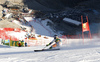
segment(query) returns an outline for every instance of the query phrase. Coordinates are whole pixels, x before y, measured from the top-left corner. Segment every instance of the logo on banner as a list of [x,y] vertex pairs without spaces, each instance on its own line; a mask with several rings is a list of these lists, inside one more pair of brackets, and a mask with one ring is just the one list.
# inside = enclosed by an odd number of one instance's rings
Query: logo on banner
[[88,22],[84,23],[83,23],[82,27],[83,25],[83,32],[88,31],[89,31],[89,26]]

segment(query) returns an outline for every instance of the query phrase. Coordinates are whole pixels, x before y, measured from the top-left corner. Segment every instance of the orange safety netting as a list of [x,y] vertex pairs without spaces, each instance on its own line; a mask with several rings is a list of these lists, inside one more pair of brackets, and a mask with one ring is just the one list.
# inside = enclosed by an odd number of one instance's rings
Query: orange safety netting
[[[0,29],[0,38],[5,39],[9,39],[13,41],[19,41],[19,39],[17,39],[17,38],[13,36],[9,36],[9,31],[14,31],[14,28],[2,28],[4,29]],[[15,31],[16,32],[20,32],[20,29],[17,28]]]

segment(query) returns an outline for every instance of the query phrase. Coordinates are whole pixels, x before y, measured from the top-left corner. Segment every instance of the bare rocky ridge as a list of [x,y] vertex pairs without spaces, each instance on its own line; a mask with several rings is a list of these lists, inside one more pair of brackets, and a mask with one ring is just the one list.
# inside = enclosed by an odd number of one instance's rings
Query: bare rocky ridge
[[2,21],[0,21],[0,28],[6,28],[4,27],[9,28],[20,28],[20,26],[12,22],[11,22],[6,19]]
[[2,16],[2,12],[3,8],[0,4],[0,19]]
[[[11,19],[2,19],[2,21],[0,21],[0,28],[6,28],[4,27],[9,28],[20,28],[20,26],[14,23],[13,23],[9,21],[15,20],[13,18]],[[7,0],[8,1],[12,2],[11,3],[19,5],[19,4],[23,2],[23,0]],[[4,8],[0,5],[0,18],[2,18],[2,11]],[[5,0],[0,0],[0,4],[3,4],[7,1]]]
[[7,1],[9,1],[15,4],[15,3],[19,4],[20,3],[24,3],[22,2],[26,0],[0,0],[0,4],[2,4],[6,2]]

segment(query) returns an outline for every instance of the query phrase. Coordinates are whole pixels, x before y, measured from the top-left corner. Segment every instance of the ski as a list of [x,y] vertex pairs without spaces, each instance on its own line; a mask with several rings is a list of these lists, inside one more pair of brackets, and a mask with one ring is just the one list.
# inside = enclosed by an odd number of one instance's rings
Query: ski
[[34,50],[34,52],[38,52],[45,51],[50,51],[61,50],[59,49],[44,49],[40,50]]

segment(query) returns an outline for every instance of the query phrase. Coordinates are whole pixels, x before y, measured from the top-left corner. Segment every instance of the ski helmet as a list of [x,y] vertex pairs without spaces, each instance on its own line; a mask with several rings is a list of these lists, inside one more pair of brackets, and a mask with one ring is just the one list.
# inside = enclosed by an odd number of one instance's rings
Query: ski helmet
[[56,35],[54,35],[54,39],[58,38],[58,36]]

